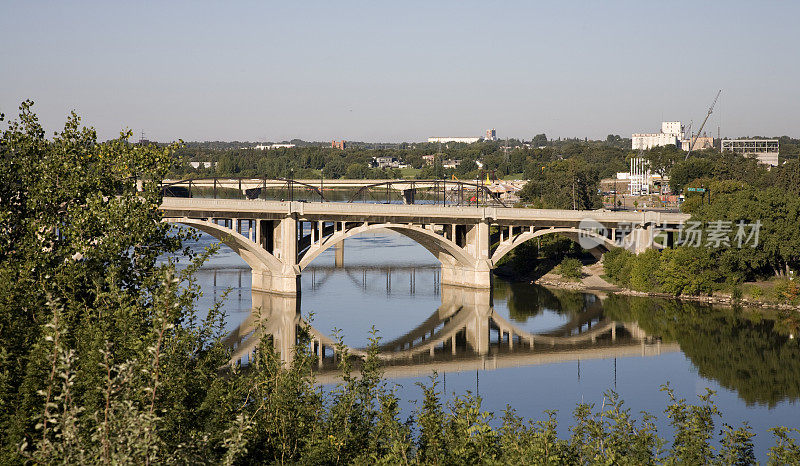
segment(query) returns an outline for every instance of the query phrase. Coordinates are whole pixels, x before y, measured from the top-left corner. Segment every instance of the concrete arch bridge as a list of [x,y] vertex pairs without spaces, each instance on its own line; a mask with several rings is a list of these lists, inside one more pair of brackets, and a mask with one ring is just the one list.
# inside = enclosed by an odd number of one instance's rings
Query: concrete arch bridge
[[[491,285],[492,270],[500,259],[525,241],[548,234],[571,235],[588,240],[592,248],[605,249],[621,244],[638,253],[649,248],[670,246],[672,238],[688,215],[675,213],[590,211],[511,208],[349,203],[293,202],[165,197],[160,208],[163,221],[187,225],[210,234],[225,243],[241,256],[252,270],[252,289],[262,291],[295,295],[299,290],[299,276],[310,263],[323,252],[353,236],[380,229],[391,230],[409,237],[432,253],[441,262],[441,284],[489,289]],[[665,232],[660,243],[655,238],[655,231]]]

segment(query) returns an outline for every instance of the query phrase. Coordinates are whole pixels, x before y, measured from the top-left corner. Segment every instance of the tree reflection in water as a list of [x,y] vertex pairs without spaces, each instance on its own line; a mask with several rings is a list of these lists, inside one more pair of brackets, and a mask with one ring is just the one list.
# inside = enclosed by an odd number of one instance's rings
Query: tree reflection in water
[[771,407],[784,400],[797,400],[800,396],[800,346],[797,341],[782,324],[781,313],[766,313],[760,310],[718,307],[696,302],[617,296],[611,296],[604,301],[604,312],[610,318],[635,321],[648,334],[660,335],[664,342],[676,341],[683,352],[692,362],[702,377],[716,380],[720,385],[736,392],[748,405],[759,404]]

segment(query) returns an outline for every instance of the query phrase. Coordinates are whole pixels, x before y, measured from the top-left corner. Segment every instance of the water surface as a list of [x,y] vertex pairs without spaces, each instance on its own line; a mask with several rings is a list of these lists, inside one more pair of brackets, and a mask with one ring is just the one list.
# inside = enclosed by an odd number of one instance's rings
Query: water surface
[[[356,349],[366,347],[372,327],[378,330],[388,353],[398,355],[387,362],[386,374],[397,387],[407,415],[422,394],[417,382],[427,383],[435,370],[446,394],[479,393],[485,409],[499,414],[509,404],[524,416],[541,419],[543,411],[557,409],[561,435],[566,436],[576,402],[602,403],[605,390],[617,390],[633,413],[645,410],[658,416],[660,435],[669,435],[669,426],[665,419],[666,395],[658,390],[666,382],[691,403],[708,388],[717,391],[716,401],[724,415],[717,426],[724,422],[737,427],[747,421],[756,433],[757,454],[762,461],[772,440],[767,428],[780,425],[800,428],[800,346],[782,318],[741,310],[717,309],[696,303],[569,292],[496,280],[493,290],[480,292],[440,286],[437,260],[407,237],[388,232],[361,235],[346,241],[344,267],[335,267],[333,249],[321,254],[303,273],[301,298],[273,298],[251,293],[249,268],[226,246],[199,271],[198,278],[204,292],[198,307],[204,310],[230,289],[224,307],[229,315],[227,328],[234,332],[251,314],[253,302],[298,314],[321,335],[332,336],[337,329],[348,346]],[[335,383],[332,352],[328,352],[318,374],[322,383]],[[213,243],[213,237],[203,236],[200,245]]]

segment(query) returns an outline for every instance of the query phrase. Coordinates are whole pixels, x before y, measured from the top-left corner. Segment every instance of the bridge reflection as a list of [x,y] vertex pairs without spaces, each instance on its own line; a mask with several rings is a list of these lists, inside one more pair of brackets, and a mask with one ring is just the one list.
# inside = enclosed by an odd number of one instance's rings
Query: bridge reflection
[[[590,301],[580,309],[570,313],[568,321],[557,328],[541,333],[529,332],[495,311],[491,291],[450,286],[441,286],[441,305],[425,320],[402,336],[380,343],[379,356],[385,363],[387,377],[401,377],[437,371],[444,372],[532,365],[588,359],[655,355],[679,350],[678,344],[662,344],[659,338],[649,336],[634,322],[607,319],[599,301]],[[323,382],[337,377],[336,362],[340,355],[336,340],[307,322],[301,317],[299,297],[252,291],[253,310],[245,320],[226,337],[225,342],[232,350],[230,364],[248,364],[263,338],[267,338],[285,363],[291,362],[301,329],[305,327],[310,335],[309,349],[317,356],[318,375]],[[348,354],[358,357],[366,356],[366,348],[347,347]]]

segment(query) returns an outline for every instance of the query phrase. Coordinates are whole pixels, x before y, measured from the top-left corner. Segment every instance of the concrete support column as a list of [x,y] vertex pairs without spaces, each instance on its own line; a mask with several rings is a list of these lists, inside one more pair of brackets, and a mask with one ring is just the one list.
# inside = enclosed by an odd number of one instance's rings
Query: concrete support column
[[311,233],[310,231],[311,238],[310,245],[313,246],[317,243],[318,235],[318,222],[311,222]]
[[468,264],[457,262],[449,257],[439,257],[442,264],[441,283],[445,284],[477,288],[490,288],[492,283],[491,262],[489,258],[489,221],[483,221],[466,227],[465,244],[464,250],[472,258],[472,262]]
[[441,285],[452,285],[473,288],[490,288],[492,283],[491,270],[488,259],[477,261],[473,264],[466,266],[451,262],[453,260],[443,259],[441,269]]
[[449,240],[454,241],[454,235],[455,225],[451,224],[444,224],[444,236]]
[[346,240],[341,240],[334,245],[335,255],[335,268],[344,268],[344,241]]
[[266,266],[252,269],[252,286],[254,290],[291,295],[296,294],[300,289],[300,269],[297,261],[298,249],[298,224],[296,218],[292,215],[276,221],[265,222],[269,232],[262,232],[262,246],[281,262],[280,270],[270,270]]
[[643,225],[639,228],[635,228],[633,233],[634,235],[634,244],[633,246],[635,254],[639,254],[654,247],[653,234],[654,236],[654,230],[652,225]]

